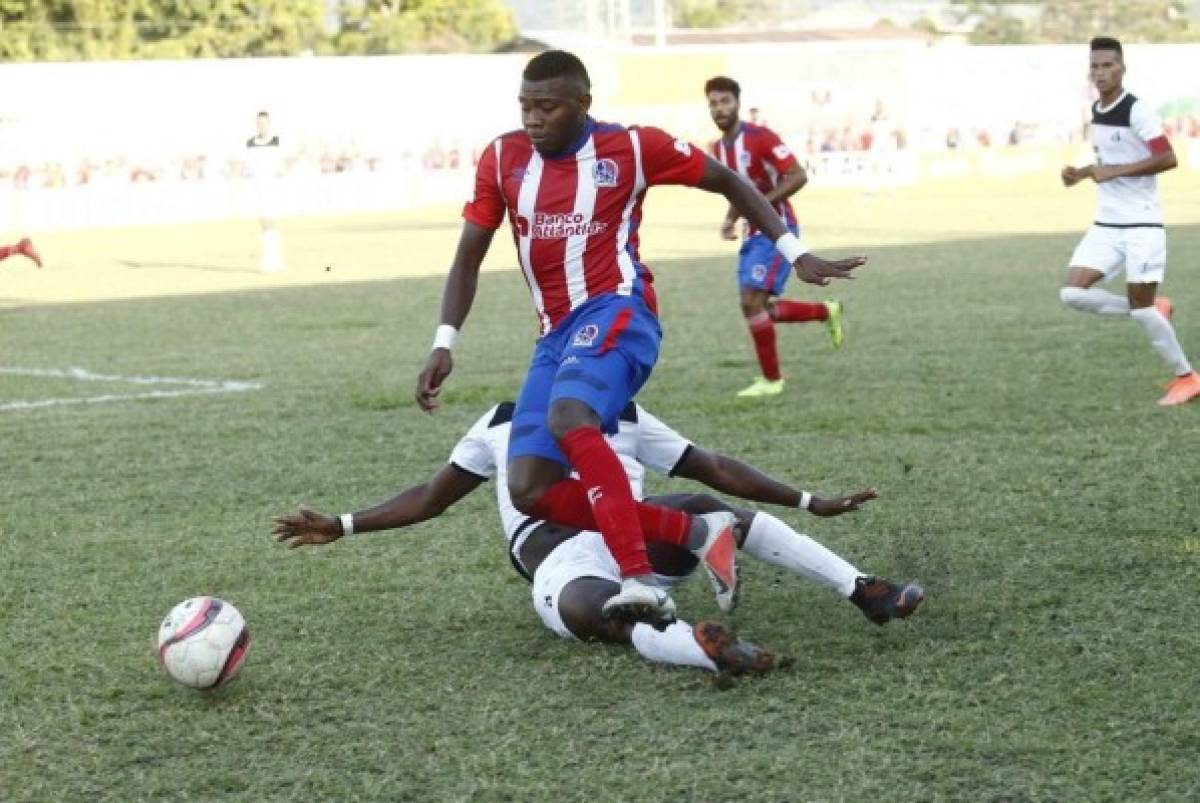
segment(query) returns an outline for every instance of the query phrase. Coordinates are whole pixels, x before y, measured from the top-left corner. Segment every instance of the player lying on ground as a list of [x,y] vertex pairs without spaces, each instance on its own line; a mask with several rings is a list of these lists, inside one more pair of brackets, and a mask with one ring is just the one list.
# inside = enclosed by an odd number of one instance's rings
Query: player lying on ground
[[0,262],[14,255],[22,255],[34,262],[38,268],[42,268],[42,260],[29,238],[22,238],[16,244],[0,246]]
[[[633,644],[639,653],[651,661],[700,667],[733,674],[763,671],[771,666],[770,654],[736,639],[720,625],[677,622],[660,630],[646,624],[615,621],[603,616],[603,603],[620,590],[620,572],[602,537],[594,531],[581,532],[526,517],[514,508],[503,478],[514,405],[508,401],[487,411],[453,449],[448,463],[427,480],[368,510],[336,517],[301,508],[299,513],[276,518],[273,530],[277,540],[296,546],[329,544],[346,534],[400,528],[436,517],[491,478],[495,478],[497,503],[514,568],[532,583],[534,609],[549,629],[563,637]],[[761,502],[808,509],[814,515],[829,517],[852,511],[876,497],[874,489],[832,499],[813,496],[770,477],[743,462],[695,446],[639,406],[630,404],[620,417],[618,431],[607,439],[624,466],[634,497],[641,497],[645,467],[668,475],[696,480],[718,491]],[[718,510],[731,511],[738,517],[737,543],[747,554],[823,584],[857,605],[877,625],[912,614],[924,598],[916,584],[901,586],[864,574],[825,547],[770,514],[736,508],[710,496],[684,494],[653,499],[659,504],[700,513]],[[698,563],[688,551],[656,542],[648,543],[649,558],[661,584],[671,586],[688,576]]]
[[584,64],[573,54],[552,50],[536,55],[524,68],[518,97],[523,128],[495,138],[479,159],[473,199],[463,208],[463,228],[443,292],[439,324],[430,355],[418,377],[416,400],[423,410],[431,412],[453,367],[452,347],[474,301],[481,264],[498,229],[508,221],[541,330],[516,407],[505,480],[516,508],[533,517],[601,532],[621,571],[623,590],[609,601],[609,615],[641,619],[669,617],[675,607],[668,593],[654,584],[644,545],[650,537],[686,546],[702,556],[722,609],[732,607],[737,568],[713,556],[733,556],[729,516],[693,517],[633,500],[619,462],[602,435],[615,431],[619,414],[648,379],[659,356],[661,334],[651,272],[641,261],[638,250],[644,195],[652,185],[688,185],[721,195],[770,239],[802,280],[824,285],[834,278],[850,278],[865,257],[829,262],[808,252],[755,187],[696,148],[656,128],[602,123],[591,117],[591,82]]

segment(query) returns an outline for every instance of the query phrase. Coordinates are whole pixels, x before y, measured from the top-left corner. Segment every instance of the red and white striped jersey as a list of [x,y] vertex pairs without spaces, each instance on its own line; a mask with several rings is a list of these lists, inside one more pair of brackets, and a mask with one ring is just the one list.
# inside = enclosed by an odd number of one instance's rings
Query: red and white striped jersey
[[668,184],[698,185],[704,174],[706,157],[701,150],[654,127],[625,127],[589,119],[578,141],[561,154],[550,157],[538,152],[523,129],[497,137],[481,156],[477,169],[474,199],[464,207],[463,218],[485,228],[498,229],[507,211],[523,273],[531,291],[543,335],[573,311],[590,299],[603,294],[642,295],[653,311],[655,307],[651,273],[640,261],[638,250],[642,200],[648,186]]
[[[747,179],[764,195],[776,187],[780,177],[797,164],[796,158],[775,132],[766,127],[742,122],[732,143],[722,138],[712,144],[711,151],[715,159],[730,169]],[[774,206],[788,227],[796,225],[797,220],[790,201],[786,198]],[[752,226],[748,234],[753,234],[758,230]]]

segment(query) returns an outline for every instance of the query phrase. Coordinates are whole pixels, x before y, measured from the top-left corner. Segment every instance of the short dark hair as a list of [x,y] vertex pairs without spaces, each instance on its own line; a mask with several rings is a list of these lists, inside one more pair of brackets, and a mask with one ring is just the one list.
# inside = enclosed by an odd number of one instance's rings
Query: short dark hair
[[1111,50],[1117,52],[1123,59],[1123,49],[1120,41],[1113,37],[1099,36],[1092,39],[1090,43],[1090,51],[1105,50]]
[[528,62],[522,74],[523,79],[527,81],[540,81],[558,78],[570,78],[579,81],[582,85],[585,91],[590,91],[591,85],[589,75],[583,62],[574,54],[563,50],[548,50],[537,55]]
[[740,100],[740,86],[737,81],[726,76],[716,76],[708,80],[705,84],[704,89],[705,95],[713,91],[731,92],[736,99]]

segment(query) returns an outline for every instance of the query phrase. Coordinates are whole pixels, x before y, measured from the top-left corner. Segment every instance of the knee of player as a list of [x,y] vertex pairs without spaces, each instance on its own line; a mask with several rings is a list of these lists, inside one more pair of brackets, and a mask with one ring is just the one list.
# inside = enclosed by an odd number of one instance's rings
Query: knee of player
[[573,430],[582,427],[593,427],[598,428],[602,425],[599,416],[584,402],[568,398],[557,399],[552,405],[547,416],[547,423],[552,436],[557,441],[561,441],[563,437]]
[[534,510],[547,488],[544,484],[530,479],[515,478],[510,474],[508,479],[507,486],[512,503],[517,510],[526,515],[536,515]]

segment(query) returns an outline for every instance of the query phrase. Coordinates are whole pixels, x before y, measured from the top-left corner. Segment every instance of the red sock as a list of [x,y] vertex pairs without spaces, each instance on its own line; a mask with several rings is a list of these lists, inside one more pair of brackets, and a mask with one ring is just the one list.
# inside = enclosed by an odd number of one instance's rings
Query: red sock
[[576,428],[566,433],[559,442],[559,446],[579,474],[599,530],[623,577],[650,573],[651,569],[646,551],[644,538],[628,479],[619,459],[605,440],[599,428],[585,426]]
[[763,376],[768,380],[775,381],[781,378],[778,355],[776,349],[775,327],[770,315],[765,311],[747,320]]
[[776,300],[773,306],[773,320],[780,322],[796,322],[823,321],[828,318],[828,309],[824,303],[804,302],[785,300]]
[[[540,498],[531,513],[534,517],[583,530],[599,530],[583,482],[572,478],[563,480],[550,487]],[[657,541],[686,548],[692,518],[684,512],[643,502],[636,500],[637,516],[646,540]]]

